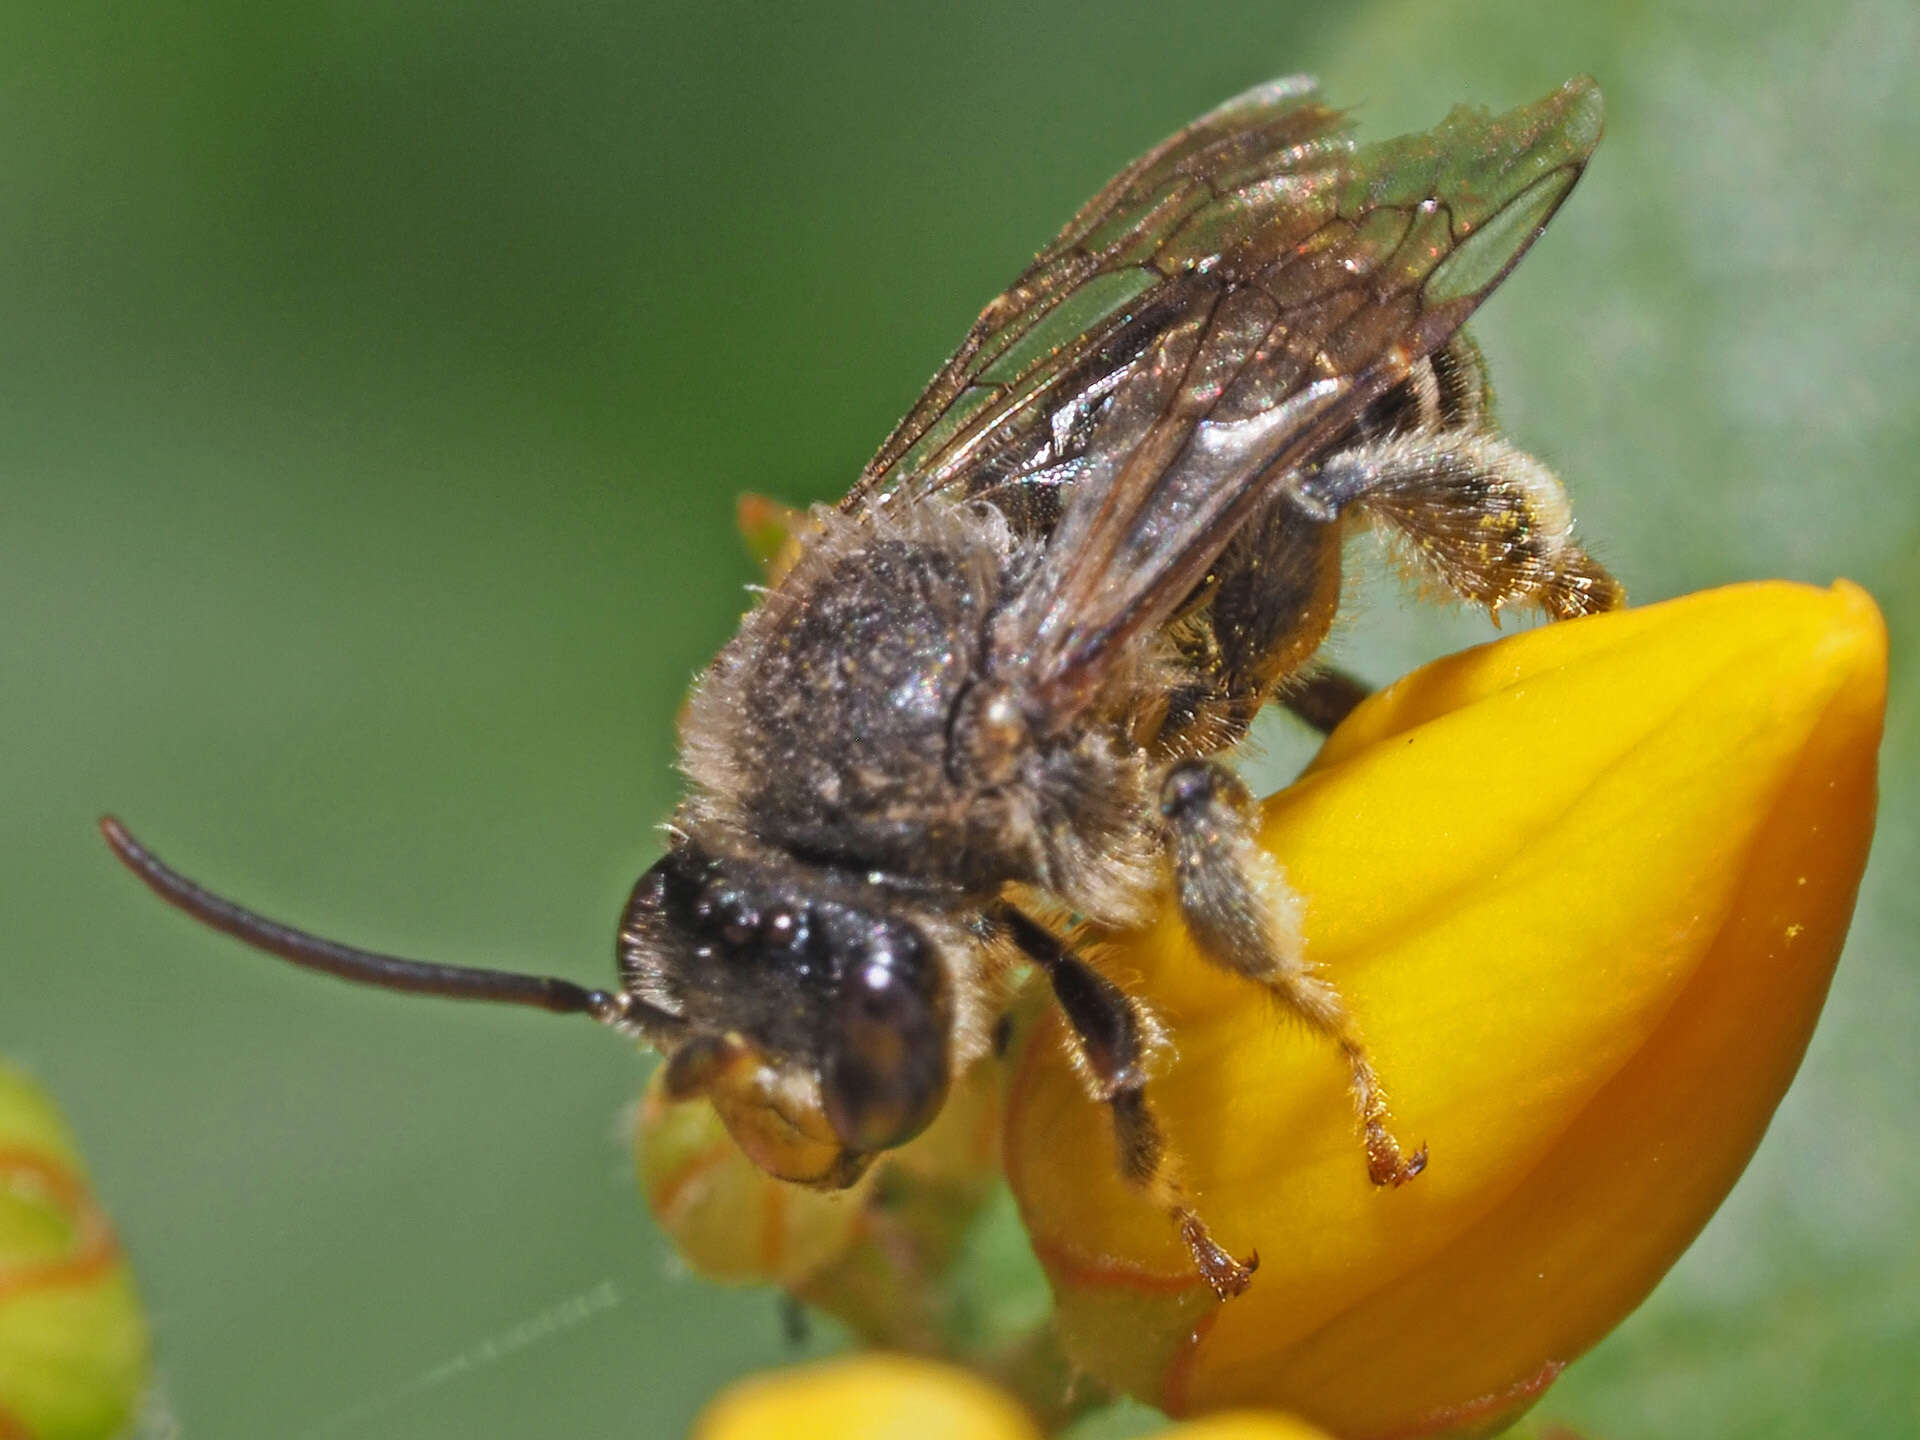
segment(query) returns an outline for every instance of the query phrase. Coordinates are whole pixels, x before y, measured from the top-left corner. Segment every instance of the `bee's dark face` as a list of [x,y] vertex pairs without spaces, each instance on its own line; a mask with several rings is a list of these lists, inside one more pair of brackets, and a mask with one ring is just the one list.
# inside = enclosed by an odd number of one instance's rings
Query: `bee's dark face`
[[782,1177],[820,1184],[848,1183],[874,1152],[896,1147],[920,1132],[936,1116],[948,1088],[952,1003],[942,959],[918,926],[889,908],[886,895],[831,872],[793,862],[713,858],[681,844],[660,860],[636,884],[621,925],[618,956],[627,989],[685,1020],[668,1060],[668,1088],[680,1096],[705,1093],[755,1160]]

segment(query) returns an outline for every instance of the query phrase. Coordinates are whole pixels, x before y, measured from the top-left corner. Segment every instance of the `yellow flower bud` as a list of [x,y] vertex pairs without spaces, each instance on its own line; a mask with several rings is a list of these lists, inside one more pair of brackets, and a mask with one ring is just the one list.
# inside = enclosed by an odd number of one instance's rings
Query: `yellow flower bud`
[[1325,1432],[1290,1417],[1266,1412],[1237,1411],[1224,1412],[1154,1433],[1152,1440],[1331,1440]]
[[755,1376],[733,1386],[709,1406],[692,1429],[693,1440],[1039,1440],[1040,1430],[1015,1401],[965,1371],[930,1361],[898,1355],[870,1354]]
[[[816,1436],[839,1440],[1039,1440],[1042,1432],[1013,1399],[964,1369],[893,1353],[849,1357],[755,1376],[735,1384],[710,1404],[696,1423],[690,1440],[807,1440]],[[1221,1414],[1154,1432],[1152,1440],[1331,1440],[1324,1432],[1283,1415],[1248,1411]]]
[[1262,839],[1305,900],[1306,954],[1349,998],[1393,1101],[1396,1134],[1432,1148],[1428,1172],[1400,1189],[1368,1184],[1338,1056],[1194,954],[1176,918],[1120,943],[1111,971],[1155,1007],[1177,1052],[1147,1092],[1181,1157],[1191,1202],[1233,1254],[1258,1250],[1262,1265],[1245,1296],[1216,1305],[1158,1208],[1127,1187],[1050,1018],[1020,1056],[1006,1117],[1008,1174],[1053,1287],[1068,1352],[1098,1378],[1180,1415],[1245,1405],[1290,1410],[1342,1437],[1486,1434],[1512,1419],[1641,1300],[1697,1233],[1746,1165],[1803,1054],[1838,958],[1870,838],[1885,689],[1886,631],[1870,599],[1857,588],[1758,583],[1527,632],[1432,664],[1368,701],[1330,739],[1305,777],[1265,805]]
[[50,1103],[19,1071],[0,1063],[0,1436],[10,1440],[97,1440],[124,1432],[138,1398],[147,1369],[147,1334],[131,1279],[108,1221],[92,1197],[71,1138]]
[[635,1136],[642,1185],[652,1211],[691,1268],[713,1280],[772,1283],[837,1317],[867,1342],[920,1350],[939,1348],[950,1296],[942,1282],[980,1206],[998,1182],[1000,1075],[996,1065],[978,1064],[955,1085],[935,1123],[906,1146],[885,1155],[847,1191],[819,1191],[774,1178],[749,1157],[709,1100],[669,1101],[657,1069],[639,1111]]
[[736,526],[751,558],[760,566],[769,585],[775,584],[800,556],[802,536],[809,524],[807,513],[758,494],[746,493],[736,500]]
[[723,1282],[762,1281],[792,1288],[839,1254],[852,1242],[875,1174],[870,1172],[848,1191],[819,1191],[775,1179],[754,1163],[735,1141],[708,1100],[672,1102],[663,1091],[664,1066],[654,1072],[639,1110],[636,1138],[641,1181],[649,1206],[683,1257],[698,1273]]

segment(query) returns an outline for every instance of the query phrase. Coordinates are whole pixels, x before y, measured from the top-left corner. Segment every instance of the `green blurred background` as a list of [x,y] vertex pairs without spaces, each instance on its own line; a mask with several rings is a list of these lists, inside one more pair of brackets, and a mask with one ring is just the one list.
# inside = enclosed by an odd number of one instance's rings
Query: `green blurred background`
[[[797,500],[837,495],[984,301],[1113,169],[1203,108],[1269,74],[1314,69],[1373,137],[1434,122],[1456,100],[1509,106],[1590,70],[1608,93],[1611,132],[1581,190],[1478,325],[1513,433],[1565,471],[1594,543],[1642,601],[1754,575],[1863,581],[1889,611],[1896,668],[1880,834],[1850,949],[1800,1080],[1732,1201],[1646,1307],[1560,1384],[1541,1411],[1600,1436],[1883,1436],[1920,1430],[1920,1185],[1913,627],[1920,601],[1920,340],[1920,19],[1909,0],[1823,4],[1237,3],[885,5],[79,3],[0,6],[0,906],[5,906],[0,1050],[31,1065],[68,1107],[138,1268],[158,1334],[160,1419],[195,1437],[673,1435],[724,1379],[789,1355],[768,1295],[717,1290],[682,1275],[639,1206],[621,1127],[645,1064],[587,1024],[364,994],[247,955],[159,908],[107,859],[90,822],[111,806],[184,866],[289,919],[387,949],[606,980],[614,915],[673,796],[671,719],[687,680],[732,629],[749,573],[731,530],[731,498],[749,487]],[[1340,645],[1374,679],[1487,632],[1483,619],[1419,609],[1377,586]]]

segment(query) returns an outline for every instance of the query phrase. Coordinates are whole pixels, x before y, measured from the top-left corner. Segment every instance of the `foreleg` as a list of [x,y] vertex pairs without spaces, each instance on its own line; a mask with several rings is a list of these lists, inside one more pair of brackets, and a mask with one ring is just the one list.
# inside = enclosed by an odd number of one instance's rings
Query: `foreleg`
[[1190,1251],[1196,1267],[1222,1301],[1244,1292],[1258,1263],[1257,1254],[1239,1262],[1213,1241],[1203,1221],[1185,1202],[1175,1160],[1147,1106],[1145,1065],[1153,1032],[1144,1011],[1125,992],[1072,953],[1052,933],[1021,912],[1009,909],[1004,916],[1016,944],[1046,971],[1059,1004],[1073,1032],[1087,1078],[1097,1097],[1108,1105],[1113,1119],[1120,1172],[1128,1184],[1144,1192],[1170,1216]]

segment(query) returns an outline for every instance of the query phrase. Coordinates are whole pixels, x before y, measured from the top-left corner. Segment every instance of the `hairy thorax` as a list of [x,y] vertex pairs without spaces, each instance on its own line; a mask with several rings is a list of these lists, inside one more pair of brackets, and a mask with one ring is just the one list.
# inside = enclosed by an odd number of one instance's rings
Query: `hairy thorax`
[[1031,570],[1033,555],[990,506],[914,511],[899,525],[874,515],[857,522],[823,512],[807,552],[750,617],[695,690],[684,731],[684,764],[696,787],[681,824],[776,847],[802,859],[979,898],[1013,882],[1042,886],[1090,913],[1117,920],[1131,918],[1151,880],[1147,762],[1113,724],[1096,724],[1069,736],[1038,736],[1029,731],[1017,673],[997,674],[990,650],[991,623]]

